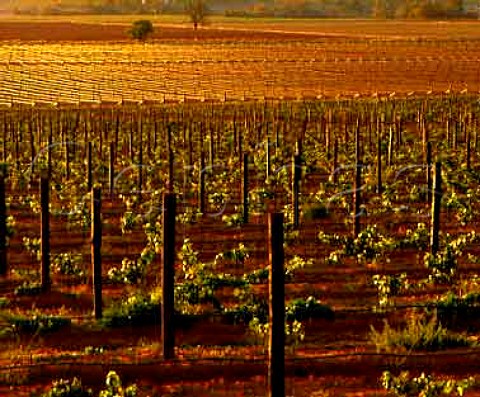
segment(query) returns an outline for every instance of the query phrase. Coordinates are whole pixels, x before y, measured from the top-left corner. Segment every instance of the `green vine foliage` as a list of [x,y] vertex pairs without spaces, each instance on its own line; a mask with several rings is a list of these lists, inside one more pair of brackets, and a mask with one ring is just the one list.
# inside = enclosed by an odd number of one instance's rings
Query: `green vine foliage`
[[444,237],[445,243],[444,242],[445,247],[434,255],[430,253],[426,253],[424,257],[424,263],[426,268],[429,269],[430,273],[428,281],[434,284],[451,284],[456,280],[457,276],[458,260],[463,254],[463,252],[467,245],[474,243],[478,241],[478,237],[474,231],[460,235],[454,238],[448,234]]
[[84,275],[84,271],[80,267],[81,260],[81,256],[70,253],[64,253],[55,255],[52,261],[52,270],[56,273],[64,275],[79,276],[79,277]]
[[408,371],[401,372],[398,376],[394,376],[390,371],[384,371],[381,377],[381,381],[383,388],[395,396],[400,397],[431,397],[454,396],[464,396],[466,391],[476,384],[475,378],[471,377],[459,380],[449,379],[439,379],[424,373],[417,377],[411,377]]
[[403,290],[408,289],[409,286],[406,273],[403,273],[399,275],[374,275],[372,278],[373,285],[377,287],[378,295],[378,305],[381,309],[394,306],[394,302],[392,297],[396,296]]
[[[74,377],[73,380],[63,379],[53,381],[49,390],[41,395],[41,397],[94,397],[93,390],[84,386],[79,378]],[[136,397],[138,394],[138,389],[135,383],[127,387],[123,387],[119,375],[114,371],[110,371],[107,375],[105,383],[105,389],[98,394],[98,397]]]
[[93,397],[93,390],[83,387],[81,380],[75,377],[73,380],[66,380],[62,379],[55,381],[53,381],[50,390],[45,393],[43,393],[41,397]]
[[363,263],[374,262],[381,258],[385,253],[395,248],[395,241],[382,235],[378,230],[376,225],[370,225],[360,232],[356,238],[334,234],[335,235],[328,235],[321,231],[318,236],[321,243],[337,246],[340,248],[330,253],[327,262],[332,263],[339,263],[342,257],[356,257],[359,263]]

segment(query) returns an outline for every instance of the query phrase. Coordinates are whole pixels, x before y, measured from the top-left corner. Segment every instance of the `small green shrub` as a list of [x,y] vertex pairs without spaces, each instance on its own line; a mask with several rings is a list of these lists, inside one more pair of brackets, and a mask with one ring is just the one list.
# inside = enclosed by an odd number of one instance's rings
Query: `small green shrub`
[[109,270],[107,274],[109,279],[115,283],[136,284],[143,278],[145,267],[141,261],[123,258],[121,267],[113,267]]
[[[50,390],[42,394],[41,397],[94,397],[92,390],[83,386],[81,380],[75,377],[73,380],[67,380],[61,379],[57,381],[53,381]],[[122,385],[121,379],[115,371],[110,371],[107,375],[105,383],[106,388],[99,393],[97,397],[136,397],[138,392],[136,384],[134,384],[124,388]]]
[[[296,346],[305,339],[305,333],[303,325],[300,321],[288,321],[288,319],[285,323],[286,344]],[[254,317],[249,324],[249,328],[250,334],[254,336],[256,340],[262,344],[265,344],[267,341],[270,326],[268,322],[261,322],[258,318]]]
[[231,320],[235,323],[239,323],[248,324],[255,318],[262,324],[268,322],[269,308],[268,301],[251,293],[247,293],[243,298],[243,303],[235,308],[224,309],[224,314],[226,318]]
[[476,346],[476,343],[463,334],[459,334],[451,332],[438,323],[436,313],[429,319],[424,315],[413,315],[408,319],[407,326],[402,329],[392,329],[386,320],[383,330],[379,332],[371,325],[370,339],[375,345],[378,351],[384,351],[388,352],[396,350],[435,351],[448,348]]
[[330,306],[321,303],[314,298],[315,297],[310,296],[306,300],[300,299],[295,300],[286,306],[286,319],[291,322],[296,321],[302,321],[310,319],[319,318],[330,319],[330,320],[334,318],[334,312]]
[[442,325],[448,328],[460,323],[464,328],[466,324],[469,330],[476,327],[471,320],[479,318],[480,310],[480,293],[475,291],[457,294],[452,291],[449,291],[432,304],[437,313],[438,318]]
[[117,373],[115,371],[111,371],[107,374],[106,381],[106,388],[99,393],[99,397],[137,397],[137,386],[134,384],[127,387],[123,388],[121,380]]
[[457,272],[457,258],[455,253],[453,249],[449,246],[447,246],[446,249],[434,255],[430,253],[426,253],[424,259],[424,263],[426,268],[430,270],[429,281],[433,283],[442,284],[450,284],[455,277]]
[[82,386],[81,380],[75,377],[73,380],[67,380],[61,379],[57,381],[53,381],[50,390],[40,396],[42,397],[93,397],[93,393],[91,389],[87,389]]
[[84,271],[78,266],[81,261],[81,256],[77,255],[74,255],[70,253],[63,253],[55,256],[52,261],[52,272],[64,275],[80,276],[84,276]]
[[23,237],[23,245],[26,250],[33,256],[38,260],[42,259],[41,258],[41,239],[39,238],[33,238]]
[[340,248],[331,252],[326,262],[333,264],[340,263],[342,257],[356,257],[359,263],[363,263],[375,261],[387,252],[395,248],[395,244],[394,240],[383,235],[379,232],[376,225],[370,225],[360,232],[356,238],[349,236],[344,236],[336,234],[330,235],[320,232],[318,236],[320,242],[332,246],[337,246]]
[[30,317],[15,314],[13,315],[6,315],[6,320],[11,326],[15,333],[26,334],[32,334],[36,333],[43,334],[57,331],[71,325],[71,319],[66,317],[49,315],[35,314]]
[[227,226],[232,227],[239,227],[244,224],[244,218],[243,214],[241,210],[238,206],[235,206],[235,211],[233,214],[229,215],[223,215],[222,218],[222,222],[226,223]]
[[121,226],[122,234],[127,234],[131,233],[137,224],[138,222],[138,216],[133,213],[135,212],[130,211],[126,211],[122,217],[121,220]]
[[9,299],[5,297],[0,297],[0,308],[4,308],[8,306],[10,303]]
[[303,206],[302,210],[304,220],[315,220],[327,218],[329,215],[328,209],[324,204],[320,204],[319,203],[315,204]]
[[152,299],[151,297],[143,294],[136,294],[138,295],[133,295],[124,300],[115,303],[105,310],[103,318],[100,320],[101,324],[110,327],[114,327],[129,326],[133,325],[137,326],[159,324],[160,322],[160,304]]
[[247,283],[252,284],[259,284],[269,279],[269,271],[267,267],[263,267],[265,268],[257,269],[255,270],[244,274],[243,278]]
[[141,41],[146,39],[148,36],[152,34],[154,30],[152,22],[148,20],[138,20],[134,22],[133,21],[132,27],[128,30],[128,34],[134,39]]
[[429,245],[430,241],[430,234],[426,224],[422,223],[418,223],[416,229],[407,229],[405,236],[398,244],[399,248],[417,248],[422,250],[426,249]]
[[42,286],[40,283],[36,283],[25,281],[23,284],[15,288],[14,293],[18,296],[33,296],[38,295],[43,291]]
[[402,289],[408,289],[407,273],[403,273],[398,275],[374,275],[372,278],[373,285],[377,287],[378,295],[378,307],[383,308],[393,306],[394,302],[392,298],[393,297],[398,295]]
[[189,224],[191,225],[197,223],[198,221],[203,215],[197,208],[187,207],[184,213],[183,214],[179,214],[176,216],[176,220],[181,223],[184,224]]

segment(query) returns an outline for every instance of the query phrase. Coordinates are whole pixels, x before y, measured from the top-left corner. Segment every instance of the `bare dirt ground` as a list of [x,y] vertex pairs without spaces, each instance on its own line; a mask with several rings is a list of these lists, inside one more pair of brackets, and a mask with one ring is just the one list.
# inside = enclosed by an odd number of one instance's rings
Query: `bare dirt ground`
[[[41,41],[50,43],[55,42],[78,42],[129,41],[127,35],[128,25],[120,24],[98,24],[70,22],[6,22],[0,20],[0,41]],[[152,40],[168,41],[173,40],[189,41],[198,40],[257,40],[306,39],[312,36],[308,33],[283,32],[266,32],[253,30],[231,29],[225,28],[217,29],[213,27],[201,28],[195,32],[191,26],[162,25],[158,27],[151,37]]]

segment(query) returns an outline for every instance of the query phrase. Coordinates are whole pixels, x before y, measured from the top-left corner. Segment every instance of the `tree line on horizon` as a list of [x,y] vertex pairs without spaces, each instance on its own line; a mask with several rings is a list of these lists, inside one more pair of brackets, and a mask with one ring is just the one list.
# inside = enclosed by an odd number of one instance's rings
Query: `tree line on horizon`
[[[259,16],[320,17],[333,18],[337,17],[393,19],[431,19],[454,18],[476,18],[479,14],[480,0],[194,0],[202,2],[204,11],[212,14],[232,16]],[[49,14],[76,13],[119,14],[134,13],[143,14],[183,13],[193,0],[51,0],[40,3],[34,0],[9,0],[14,12],[19,13]]]

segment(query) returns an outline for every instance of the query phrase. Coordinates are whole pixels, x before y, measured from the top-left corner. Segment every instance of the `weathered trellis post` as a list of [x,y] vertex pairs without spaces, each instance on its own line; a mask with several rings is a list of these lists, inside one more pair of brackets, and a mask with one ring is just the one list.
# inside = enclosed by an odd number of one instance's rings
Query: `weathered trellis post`
[[139,145],[139,153],[138,166],[137,164],[138,170],[138,176],[137,185],[138,195],[141,196],[142,189],[143,185],[143,145]]
[[91,234],[91,257],[92,263],[93,285],[94,309],[94,315],[96,319],[102,318],[103,311],[102,298],[102,272],[101,255],[102,233],[101,206],[101,190],[98,186],[92,189],[91,209],[92,213]]
[[469,129],[467,129],[466,132],[466,145],[465,149],[466,153],[465,152],[466,162],[466,166],[467,170],[470,170],[471,168],[471,134]]
[[87,191],[91,191],[93,185],[92,168],[92,150],[93,150],[92,146],[92,142],[89,141],[87,145]]
[[292,171],[292,199],[293,221],[294,227],[297,228],[299,227],[299,220],[300,216],[299,203],[300,183],[301,179],[301,154],[297,154],[293,156],[292,166],[293,170]]
[[457,122],[454,122],[454,127],[452,133],[452,148],[454,152],[457,150],[457,145],[459,129],[459,122],[455,121]]
[[29,129],[30,135],[30,150],[31,158],[30,156],[31,162],[31,169],[32,175],[34,174],[35,170],[35,160],[36,156],[35,143],[35,137],[33,125],[33,119]]
[[354,206],[353,223],[353,238],[356,238],[360,232],[360,220],[361,198],[361,188],[362,182],[361,180],[362,166],[360,150],[360,129],[357,123],[357,127],[355,135],[355,168],[354,193],[353,202]]
[[268,231],[269,245],[269,350],[268,373],[268,397],[285,397],[285,277],[284,270],[283,229],[283,213],[274,213],[269,215]]
[[199,166],[199,177],[198,196],[199,212],[202,214],[206,213],[205,212],[205,163],[203,151],[202,151],[200,155]]
[[66,180],[69,180],[70,178],[71,173],[70,158],[70,149],[69,142],[64,142],[65,148],[65,155],[66,173]]
[[268,179],[270,177],[271,173],[271,165],[270,146],[270,138],[271,137],[267,136],[266,145],[265,152],[266,150],[266,179]]
[[175,358],[174,345],[175,347],[174,320],[174,273],[175,251],[175,224],[176,198],[174,193],[165,193],[163,196],[163,240],[162,263],[161,283],[162,293],[161,318],[161,325],[162,347],[163,358],[167,360]]
[[134,131],[133,124],[134,122],[133,117],[134,117],[132,112],[131,119],[131,121],[129,139],[129,148],[128,146],[129,156],[132,163],[134,162]]
[[280,146],[280,121],[277,120],[275,128],[275,150],[278,150]]
[[301,138],[297,139],[295,147],[295,154],[302,156],[303,150],[303,142]]
[[50,268],[50,245],[49,204],[50,182],[48,176],[42,176],[40,180],[40,190],[41,212],[41,286],[43,291],[48,291],[51,289]]
[[427,203],[431,203],[432,201],[432,178],[431,174],[432,162],[432,144],[430,141],[427,143],[426,164],[426,172],[427,194]]
[[50,180],[52,173],[52,156],[53,142],[53,138],[52,131],[51,128],[49,134],[48,138],[47,157],[47,170],[48,174],[47,176]]
[[431,237],[431,252],[434,256],[438,252],[439,246],[440,217],[441,200],[442,196],[442,191],[441,162],[435,162],[435,172],[434,187],[433,185],[434,192],[432,204],[432,214]]
[[8,125],[7,120],[5,114],[3,117],[3,131],[2,150],[2,158],[3,162],[6,162],[7,160],[7,142],[9,141],[7,136],[8,134]]
[[168,125],[167,130],[167,145],[168,167],[168,191],[173,193],[174,189],[174,157],[172,141],[172,134],[171,127],[172,126]]
[[389,134],[388,151],[388,155],[387,162],[388,166],[391,166],[393,161],[393,150],[394,150],[393,146],[394,140],[394,135],[393,130],[390,126],[389,130]]
[[210,169],[214,170],[213,169],[215,160],[215,153],[214,136],[214,132],[213,127],[212,125],[209,129],[209,161]]
[[427,156],[427,145],[429,141],[428,130],[426,126],[426,122],[425,119],[423,119],[422,124],[422,152],[425,160]]
[[450,144],[451,126],[451,115],[450,113],[449,117],[446,122],[446,138],[447,147],[448,147],[452,146]]
[[7,224],[6,201],[6,191],[5,184],[6,172],[6,168],[4,165],[0,170],[0,276],[6,276],[8,270],[7,251]]
[[338,181],[338,171],[337,173],[338,165],[338,151],[339,147],[338,140],[336,137],[334,142],[333,161],[333,165],[332,174],[333,182],[335,185]]
[[241,129],[239,129],[238,134],[238,150],[237,150],[239,158],[239,162],[241,162],[243,159],[243,130]]
[[377,188],[376,190],[378,194],[382,194],[383,192],[382,175],[382,132],[379,128],[379,130],[377,130]]
[[243,167],[242,190],[242,195],[243,217],[243,221],[246,225],[249,220],[249,176],[248,172],[249,166],[249,157],[247,153],[244,153],[243,158]]
[[110,142],[109,155],[109,192],[111,197],[113,197],[114,189],[114,175],[115,150],[115,146],[114,142]]

